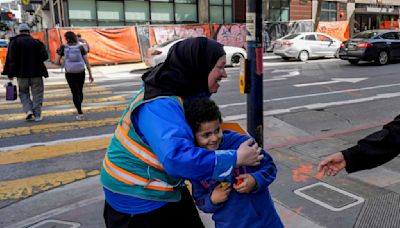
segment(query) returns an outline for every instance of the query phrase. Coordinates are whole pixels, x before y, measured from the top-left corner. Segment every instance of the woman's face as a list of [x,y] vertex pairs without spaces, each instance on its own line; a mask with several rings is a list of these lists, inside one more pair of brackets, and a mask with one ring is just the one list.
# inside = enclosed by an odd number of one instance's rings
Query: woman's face
[[208,84],[209,92],[211,93],[215,93],[217,92],[220,85],[219,86],[219,82],[223,79],[221,78],[226,78],[227,76],[225,69],[226,60],[226,56],[225,55],[220,57],[214,67],[210,72],[208,76]]

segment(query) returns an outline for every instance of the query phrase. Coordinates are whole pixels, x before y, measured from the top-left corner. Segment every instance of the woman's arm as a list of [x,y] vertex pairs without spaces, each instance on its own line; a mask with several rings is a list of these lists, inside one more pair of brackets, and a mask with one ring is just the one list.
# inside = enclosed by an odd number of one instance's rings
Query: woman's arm
[[85,63],[88,70],[89,76],[89,81],[92,82],[95,80],[93,79],[92,75],[90,63],[87,57],[87,54],[86,54],[82,56],[84,57],[83,58]]

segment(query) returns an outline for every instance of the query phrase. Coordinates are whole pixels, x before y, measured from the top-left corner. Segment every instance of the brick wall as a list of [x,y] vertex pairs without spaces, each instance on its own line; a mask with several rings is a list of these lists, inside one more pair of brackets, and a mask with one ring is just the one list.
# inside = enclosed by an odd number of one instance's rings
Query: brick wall
[[312,0],[292,0],[290,4],[290,20],[297,20],[312,19]]
[[[347,20],[347,7],[346,3],[344,3],[338,2],[337,9],[337,21],[343,21]],[[340,16],[342,13],[342,17]]]

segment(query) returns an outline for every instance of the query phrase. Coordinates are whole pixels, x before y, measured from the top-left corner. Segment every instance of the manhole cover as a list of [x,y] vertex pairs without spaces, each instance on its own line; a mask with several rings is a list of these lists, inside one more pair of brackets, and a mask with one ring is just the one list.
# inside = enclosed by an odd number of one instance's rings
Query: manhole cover
[[317,183],[303,187],[294,191],[294,193],[321,206],[333,211],[341,211],[354,206],[364,202],[364,199],[360,197],[330,185],[322,182]]
[[59,220],[45,220],[29,227],[32,228],[77,228],[81,226],[79,223],[63,221]]

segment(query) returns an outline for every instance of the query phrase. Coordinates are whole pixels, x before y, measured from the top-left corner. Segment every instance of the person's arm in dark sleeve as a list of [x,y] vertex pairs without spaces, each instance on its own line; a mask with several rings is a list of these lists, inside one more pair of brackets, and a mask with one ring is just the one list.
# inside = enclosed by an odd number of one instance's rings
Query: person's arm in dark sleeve
[[46,61],[49,57],[46,49],[44,44],[39,40],[36,41],[40,44],[39,45],[41,60],[42,62]]
[[276,179],[277,171],[276,165],[274,163],[272,158],[267,152],[263,150],[262,153],[265,157],[262,159],[258,170],[252,173],[250,173],[254,178],[256,182],[256,188],[252,191],[254,192],[258,192],[258,191],[267,189],[270,184]]
[[192,194],[196,204],[199,209],[206,213],[213,213],[223,206],[223,202],[222,204],[215,205],[217,204],[212,203],[211,198],[211,193],[212,193],[209,188],[204,188],[200,182],[198,181],[191,181],[192,185]]
[[132,122],[136,123],[139,131],[143,134],[145,140],[151,147],[167,173],[172,176],[185,179],[198,180],[203,180],[209,178],[219,181],[231,180],[235,166],[236,168],[236,150],[212,151],[194,146],[194,137],[192,132],[186,121],[182,107],[174,100],[167,98],[160,98],[155,100],[148,102],[140,107],[138,111],[131,116]]
[[369,135],[363,139],[358,142],[356,146],[346,149],[342,153],[346,162],[346,171],[349,173],[355,172],[361,170],[374,168],[387,162],[396,157],[400,152],[400,114],[394,120],[383,126],[382,130],[376,132]]

